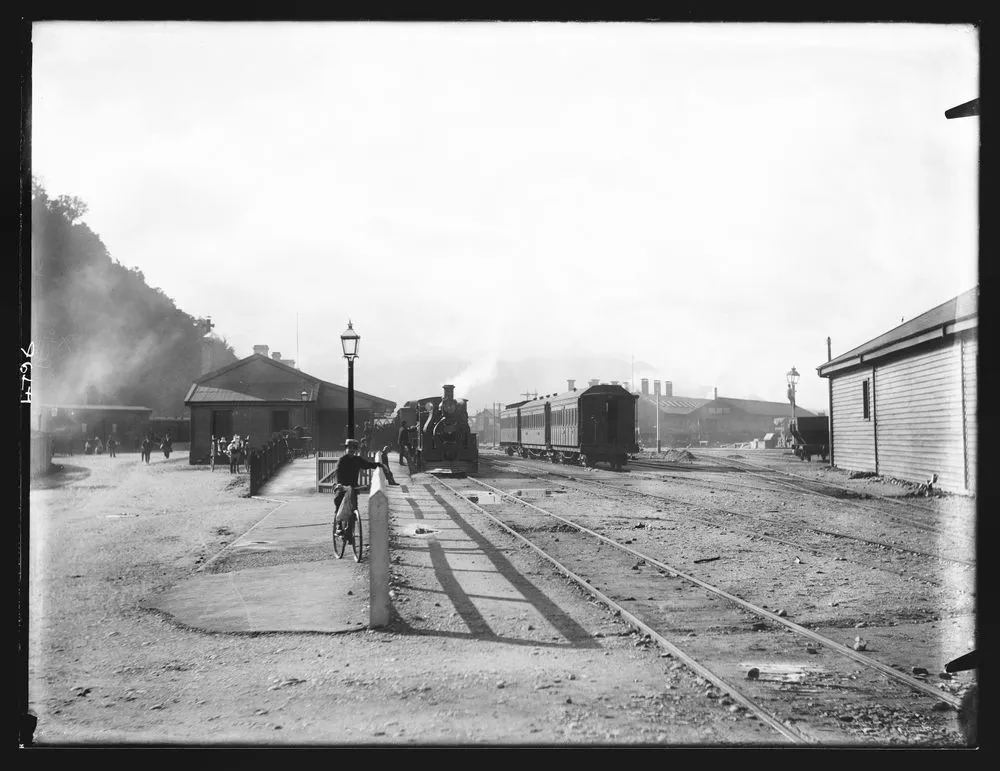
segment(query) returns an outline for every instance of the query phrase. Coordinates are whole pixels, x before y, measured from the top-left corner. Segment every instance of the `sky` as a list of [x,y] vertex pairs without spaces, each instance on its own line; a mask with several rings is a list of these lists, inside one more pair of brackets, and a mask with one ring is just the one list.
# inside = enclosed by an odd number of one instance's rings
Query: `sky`
[[[563,389],[566,379],[669,379],[677,396],[786,399],[786,371],[798,369],[797,404],[825,410],[829,391],[815,369],[827,359],[827,336],[835,357],[978,284],[979,118],[945,119],[944,111],[979,96],[979,38],[975,27],[955,24],[738,23],[44,22],[32,26],[31,171],[51,195],[79,196],[90,209],[83,219],[120,263],[137,269],[192,316],[209,316],[241,358],[263,343],[321,379],[347,383],[339,338],[349,319],[361,337],[355,387],[401,403],[453,383],[477,405],[520,398],[491,382],[501,362],[550,362],[551,381],[522,384],[542,393]],[[600,373],[561,363],[620,360]]]

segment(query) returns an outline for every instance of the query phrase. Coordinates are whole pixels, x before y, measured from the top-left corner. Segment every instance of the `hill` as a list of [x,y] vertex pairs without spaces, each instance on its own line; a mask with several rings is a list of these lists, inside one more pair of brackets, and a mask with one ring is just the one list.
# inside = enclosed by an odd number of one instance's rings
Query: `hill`
[[[64,196],[51,199],[41,185],[33,183],[31,213],[31,331],[34,353],[32,360],[32,402],[41,404],[74,403],[142,405],[153,409],[155,415],[181,416],[184,396],[194,379],[201,373],[202,337],[208,330],[204,319],[196,319],[178,308],[162,290],[148,286],[142,271],[128,268],[112,258],[102,241],[81,219],[87,207],[80,199]],[[207,343],[213,347],[218,367],[237,359],[234,350],[223,340],[213,337]]]

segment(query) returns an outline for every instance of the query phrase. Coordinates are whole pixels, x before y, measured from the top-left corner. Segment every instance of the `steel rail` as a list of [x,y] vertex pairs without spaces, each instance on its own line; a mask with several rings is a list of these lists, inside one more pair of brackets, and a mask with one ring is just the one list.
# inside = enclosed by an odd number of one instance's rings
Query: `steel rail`
[[[792,527],[790,523],[764,517],[755,517],[719,507],[710,507],[656,494],[620,487],[606,481],[595,479],[581,479],[577,477],[556,472],[554,475],[582,483],[600,485],[624,492],[661,501],[686,505],[712,512],[719,512],[757,522],[767,522],[783,527]],[[798,528],[826,535],[881,547],[895,551],[904,552],[974,568],[976,563],[873,539],[868,539],[846,533],[815,527],[804,523]],[[816,548],[768,535],[759,535],[759,537],[811,551],[817,554],[825,554]],[[690,515],[689,517],[705,524],[720,526],[715,523]],[[496,465],[510,462],[504,461],[486,461]],[[743,528],[733,528],[739,530]]]
[[844,645],[746,601],[650,556],[566,518],[548,511],[531,503],[470,476],[470,480],[496,493],[565,523],[599,539],[618,549],[629,553],[674,575],[679,576],[752,612],[787,628],[863,665],[876,670],[899,682],[925,694],[946,702],[957,708],[961,704],[959,698],[935,688],[922,681],[898,671],[889,666],[863,656]]
[[[729,460],[731,465],[747,467],[788,476],[808,482],[816,482],[808,477],[781,469],[773,468],[744,459],[719,459],[708,455],[709,460],[716,463],[722,460]],[[900,506],[906,506],[932,514],[936,513],[932,507],[922,505],[916,502],[902,502],[893,497],[887,496],[875,495],[874,498]],[[849,492],[854,492],[851,488],[831,482],[822,482],[822,484]]]
[[[643,631],[697,674],[723,691],[783,736],[796,743],[816,743],[816,741],[794,727],[784,724],[769,712],[672,643],[624,607],[606,595],[546,552],[533,542],[463,495],[442,479],[435,477],[436,481],[465,503],[473,507],[511,535],[515,537],[557,568],[560,572],[577,583],[590,594],[615,611],[632,625]],[[527,502],[491,487],[502,496],[512,498],[521,503]],[[473,481],[486,487],[490,486],[477,479],[468,477]],[[585,530],[572,522],[567,521],[572,526]]]

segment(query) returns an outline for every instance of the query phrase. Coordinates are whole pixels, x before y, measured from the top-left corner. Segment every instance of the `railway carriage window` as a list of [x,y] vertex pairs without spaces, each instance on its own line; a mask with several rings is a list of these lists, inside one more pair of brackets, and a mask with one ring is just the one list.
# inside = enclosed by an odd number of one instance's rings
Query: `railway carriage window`
[[869,379],[865,379],[862,383],[863,419],[870,420],[870,390]]

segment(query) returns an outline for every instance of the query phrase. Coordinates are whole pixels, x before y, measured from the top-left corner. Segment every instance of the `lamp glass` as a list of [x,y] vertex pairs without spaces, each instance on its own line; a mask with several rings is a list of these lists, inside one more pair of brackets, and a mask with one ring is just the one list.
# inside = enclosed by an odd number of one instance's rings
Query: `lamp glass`
[[360,336],[354,330],[350,320],[348,327],[340,336],[342,344],[343,352],[344,357],[350,360],[358,356],[358,352]]
[[794,366],[792,368],[786,375],[787,380],[790,385],[796,385],[799,379],[800,375],[797,371]]

